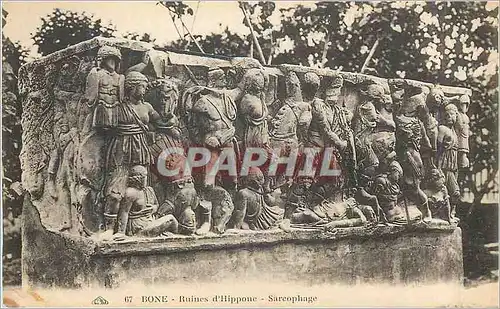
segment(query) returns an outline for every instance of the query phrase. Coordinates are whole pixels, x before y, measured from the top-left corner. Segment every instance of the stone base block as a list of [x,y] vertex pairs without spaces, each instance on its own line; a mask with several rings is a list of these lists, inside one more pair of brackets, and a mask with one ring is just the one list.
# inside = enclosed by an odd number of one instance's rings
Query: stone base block
[[235,281],[292,282],[306,285],[329,283],[350,284],[389,283],[396,284],[409,283],[413,284],[460,283],[463,275],[461,230],[455,226],[433,227],[380,226],[373,228],[357,228],[339,229],[334,233],[319,231],[295,230],[289,233],[281,231],[230,233],[201,237],[184,237],[145,239],[131,239],[121,242],[100,242],[47,230],[41,224],[37,209],[28,202],[24,205],[23,254],[23,284],[31,286],[86,287],[117,287],[125,283],[150,284],[204,282],[219,283]]

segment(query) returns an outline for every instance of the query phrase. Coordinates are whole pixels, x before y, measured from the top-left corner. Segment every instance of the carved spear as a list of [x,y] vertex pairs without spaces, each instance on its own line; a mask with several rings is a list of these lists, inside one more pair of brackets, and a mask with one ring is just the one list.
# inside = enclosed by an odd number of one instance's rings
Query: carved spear
[[403,197],[403,198],[405,210],[406,220],[407,218],[406,223],[408,225],[410,225],[410,217],[408,207],[408,202],[406,198],[406,196]]

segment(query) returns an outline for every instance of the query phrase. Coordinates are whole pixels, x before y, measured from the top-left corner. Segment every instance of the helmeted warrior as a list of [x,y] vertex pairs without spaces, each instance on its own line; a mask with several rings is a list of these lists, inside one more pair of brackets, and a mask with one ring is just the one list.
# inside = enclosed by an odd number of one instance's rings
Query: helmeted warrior
[[[270,138],[270,145],[275,157],[287,157],[293,155],[293,151],[299,149],[299,142],[304,140],[311,121],[311,108],[309,103],[303,102],[302,97],[300,82],[297,76],[294,72],[289,72],[286,77],[286,91],[287,95],[281,107],[272,118],[270,122],[269,134]],[[285,175],[285,168],[282,166],[277,166],[273,187],[280,187],[285,183],[291,180],[294,175]]]
[[[342,198],[342,190],[345,184],[345,179],[348,175],[346,168],[342,161],[344,153],[348,146],[352,133],[349,128],[347,116],[345,109],[340,104],[339,99],[344,79],[340,76],[335,77],[327,90],[326,101],[316,97],[320,81],[318,76],[313,73],[307,73],[304,77],[304,91],[307,96],[307,100],[311,102],[312,112],[312,118],[307,137],[306,147],[314,147],[320,149],[315,161],[317,186],[327,182],[333,185],[335,191],[340,193],[339,202]],[[340,176],[322,177],[319,174],[324,156],[324,150],[328,147],[332,147],[334,151],[334,155],[328,163],[329,168],[341,171]]]
[[86,89],[83,100],[89,107],[94,108],[92,116],[91,127],[98,128],[106,128],[115,127],[118,123],[118,106],[123,101],[124,95],[124,76],[118,73],[119,65],[121,58],[121,53],[119,49],[111,46],[103,46],[98,51],[97,55],[98,63],[98,67],[92,69],[87,77]]
[[273,149],[281,148],[282,149],[296,148],[299,144],[299,135],[305,136],[311,120],[311,116],[310,105],[302,100],[302,96],[300,82],[297,76],[294,72],[289,72],[286,77],[286,89],[287,95],[281,107],[274,116],[271,121],[270,133],[271,144]]

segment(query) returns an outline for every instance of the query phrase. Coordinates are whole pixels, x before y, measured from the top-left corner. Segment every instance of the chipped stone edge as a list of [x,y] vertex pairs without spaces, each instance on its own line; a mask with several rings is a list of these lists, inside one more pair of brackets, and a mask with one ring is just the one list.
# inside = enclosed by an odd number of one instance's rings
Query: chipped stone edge
[[[106,45],[129,49],[137,51],[157,50],[154,48],[153,44],[144,42],[131,40],[120,38],[112,38],[96,37],[92,39],[84,41],[23,65],[18,72],[30,69],[37,66],[55,62],[76,54],[98,47]],[[280,68],[291,70],[304,73],[309,72],[313,72],[321,76],[334,76],[339,74],[348,82],[357,84],[366,80],[370,80],[387,85],[388,80],[395,78],[385,78],[358,73],[338,71],[331,69],[322,69],[289,64],[284,64],[276,66],[264,66],[265,71],[270,74],[277,75],[284,75]],[[405,80],[415,84],[429,87],[438,86],[448,95],[454,95],[463,94],[472,95],[472,91],[467,88],[458,87],[443,85],[434,85],[428,82],[405,79]],[[205,57],[211,58],[215,66],[218,62],[231,65],[231,61],[225,56],[207,54],[206,56],[193,53],[184,53],[180,52],[158,50],[168,54],[177,55],[182,55],[190,58]],[[234,58],[244,58],[253,59],[247,57],[231,57]]]
[[256,232],[244,231],[237,234],[226,233],[221,235],[207,236],[190,236],[170,238],[133,238],[120,242],[97,242],[95,256],[108,257],[134,255],[143,255],[164,254],[205,250],[212,250],[256,247],[290,243],[334,242],[352,239],[358,240],[394,237],[404,235],[429,234],[433,233],[446,234],[451,234],[460,229],[456,224],[449,226],[381,226],[374,228],[357,227],[347,228],[340,228],[332,232],[315,231],[294,229],[288,233],[280,230],[260,231]]

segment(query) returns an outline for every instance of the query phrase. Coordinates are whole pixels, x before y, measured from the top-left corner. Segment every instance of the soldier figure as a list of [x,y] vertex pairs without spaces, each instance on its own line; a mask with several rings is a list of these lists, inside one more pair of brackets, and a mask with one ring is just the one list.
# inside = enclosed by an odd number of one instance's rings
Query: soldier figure
[[414,205],[408,205],[406,202],[403,208],[402,204],[402,193],[400,187],[400,183],[403,176],[403,170],[396,158],[396,152],[394,151],[395,139],[394,133],[386,132],[379,132],[374,138],[374,148],[380,163],[377,176],[373,180],[368,190],[376,199],[374,207],[380,207],[377,212],[382,222],[389,222],[395,224],[411,223],[422,220],[422,212]]
[[[421,105],[419,109],[419,117],[424,127],[429,143],[423,143],[421,151],[423,163],[425,167],[426,172],[429,172],[437,166],[435,161],[437,148],[438,122],[435,116],[445,100],[443,91],[437,87],[433,87],[430,91],[425,100],[425,104]],[[425,87],[425,92],[427,92],[427,87]]]
[[[214,197],[222,190],[235,191],[237,178],[220,173],[216,175],[208,175],[225,148],[237,149],[234,122],[236,118],[236,106],[235,101],[242,97],[245,85],[241,84],[236,88],[231,90],[208,88],[217,86],[221,87],[225,86],[224,72],[219,69],[209,71],[208,87],[196,86],[187,89],[183,96],[182,105],[183,117],[189,131],[189,135],[194,145],[205,147],[210,150],[211,158],[206,165],[198,169],[193,170],[193,175],[197,190],[201,196],[201,201],[197,208],[198,214],[197,219],[199,227],[195,233],[202,235],[210,231]],[[224,188],[214,188],[220,184]]]
[[451,206],[451,216],[453,221],[459,221],[455,216],[456,205],[460,199],[460,189],[457,182],[458,164],[458,138],[455,131],[456,121],[457,123],[458,108],[453,104],[447,104],[444,109],[444,115],[443,124],[439,126],[437,147],[438,164],[438,168],[441,169],[445,177],[446,187],[450,196]]
[[457,134],[458,140],[458,168],[465,168],[469,167],[469,161],[468,157],[469,149],[469,137],[470,133],[469,128],[469,124],[470,120],[467,114],[470,103],[470,98],[467,94],[460,97],[458,104],[459,106],[455,128]]
[[[345,179],[348,175],[343,160],[344,152],[352,141],[352,137],[346,112],[343,107],[339,105],[339,98],[343,84],[343,78],[339,76],[333,79],[331,84],[326,93],[326,100],[315,97],[320,81],[317,75],[313,73],[307,73],[304,78],[305,95],[311,100],[312,114],[312,118],[307,137],[306,147],[320,148],[320,152],[315,161],[317,169],[316,181],[316,185],[321,185],[326,182],[330,183],[334,187],[334,191],[328,193],[340,193],[340,197],[334,200],[338,201],[342,200],[342,190],[344,186]],[[334,155],[328,164],[330,169],[337,169],[341,171],[341,176],[321,177],[319,173],[324,156],[324,149],[328,147],[333,147],[334,151]]]
[[123,101],[124,91],[124,76],[118,73],[119,64],[121,60],[121,54],[119,49],[109,46],[103,46],[98,51],[97,55],[98,63],[98,67],[92,69],[87,77],[86,91],[83,97],[83,102],[87,103],[90,108],[94,107],[91,123],[92,128],[104,129],[114,127],[118,124],[118,105]]
[[427,222],[431,220],[431,214],[428,203],[427,197],[421,187],[421,182],[424,176],[424,165],[420,153],[421,145],[426,149],[432,149],[424,127],[423,123],[419,117],[422,109],[425,109],[425,94],[420,86],[406,85],[408,86],[405,90],[405,95],[396,117],[396,123],[397,127],[396,134],[396,147],[400,161],[404,171],[403,180],[403,190],[405,199],[410,199],[415,202],[417,207],[421,209],[423,214],[423,219]]
[[[294,72],[289,72],[286,78],[286,89],[287,97],[284,101],[284,103],[271,120],[269,135],[270,135],[270,145],[274,152],[274,156],[281,157],[285,157],[293,155],[293,151],[299,148],[299,136],[305,137],[311,120],[311,114],[310,105],[302,100],[300,82],[297,76]],[[293,175],[285,175],[284,169],[281,165],[277,169],[273,187],[277,188],[292,180]]]
[[372,147],[372,138],[378,124],[379,118],[379,114],[375,107],[374,102],[383,95],[383,87],[374,83],[370,83],[364,87],[366,88],[360,91],[363,97],[361,102],[357,105],[353,116],[352,125],[356,146],[357,161],[359,170],[360,177],[364,176],[370,178],[374,176],[379,163],[375,153]]

